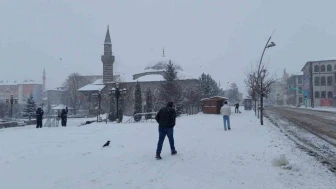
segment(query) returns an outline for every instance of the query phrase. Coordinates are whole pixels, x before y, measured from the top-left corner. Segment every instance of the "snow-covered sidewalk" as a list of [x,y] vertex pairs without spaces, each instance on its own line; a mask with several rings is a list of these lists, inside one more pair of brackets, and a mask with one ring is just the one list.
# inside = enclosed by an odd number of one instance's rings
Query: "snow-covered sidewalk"
[[[232,131],[224,131],[221,115],[204,115],[186,116],[178,119],[175,131],[175,142],[178,153],[175,157],[170,155],[169,144],[167,138],[165,141],[161,160],[154,159],[158,135],[156,123],[126,124],[112,124],[98,123],[78,127],[69,120],[69,127],[43,128],[38,130],[31,126],[27,127],[3,129],[0,130],[0,188],[7,189],[21,189],[25,188],[44,189],[139,189],[221,189],[225,188],[236,189],[289,189],[293,188],[312,189],[335,189],[336,181],[334,174],[329,171],[312,157],[301,151],[276,128],[266,121],[265,125],[261,126],[252,111],[242,111],[242,114],[233,114],[231,118]],[[288,170],[272,165],[272,159],[278,158],[281,154],[285,154],[292,169]],[[100,148],[107,140],[111,141],[110,147],[104,149]]]
[[311,108],[313,107],[307,107],[307,108],[303,106],[299,108],[312,110],[319,111],[323,111],[332,112],[336,112],[336,108],[334,107],[317,107]]

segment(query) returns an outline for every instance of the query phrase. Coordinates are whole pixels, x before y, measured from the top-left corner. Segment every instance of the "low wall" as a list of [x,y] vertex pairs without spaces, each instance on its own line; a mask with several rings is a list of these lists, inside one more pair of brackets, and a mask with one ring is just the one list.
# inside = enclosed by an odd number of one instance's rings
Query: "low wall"
[[36,125],[37,121],[36,123],[36,120],[31,120],[29,121],[23,121],[28,125]]
[[17,127],[18,125],[18,123],[16,122],[0,122],[0,128],[4,128]]

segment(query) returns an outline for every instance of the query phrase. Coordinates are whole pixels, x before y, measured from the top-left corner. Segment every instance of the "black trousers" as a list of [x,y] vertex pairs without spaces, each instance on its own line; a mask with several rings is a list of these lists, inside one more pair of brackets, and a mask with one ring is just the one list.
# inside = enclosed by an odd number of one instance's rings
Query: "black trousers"
[[62,119],[61,124],[61,125],[65,127],[67,123],[67,120],[66,119]]
[[36,128],[42,128],[42,119],[37,119],[37,124]]

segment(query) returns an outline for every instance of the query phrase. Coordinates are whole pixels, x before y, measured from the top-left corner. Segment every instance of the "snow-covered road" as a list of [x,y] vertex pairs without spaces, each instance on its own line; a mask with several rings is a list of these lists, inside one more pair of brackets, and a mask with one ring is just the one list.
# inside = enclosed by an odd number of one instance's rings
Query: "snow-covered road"
[[[158,161],[154,158],[158,135],[156,123],[124,124],[111,124],[99,123],[78,127],[76,122],[69,121],[69,127],[43,128],[38,130],[31,126],[18,128],[0,129],[0,188],[7,189],[100,189],[131,188],[158,189],[169,188],[180,189],[220,189],[224,188],[237,189],[243,188],[256,189],[281,189],[285,188],[324,189],[335,189],[336,183],[335,177],[327,168],[320,164],[312,157],[297,148],[293,142],[288,140],[285,135],[267,121],[265,125],[261,127],[251,111],[243,111],[242,114],[235,114],[231,116],[232,131],[224,131],[222,124],[222,117],[218,115],[204,115],[186,116],[178,119],[175,131],[175,141],[178,155],[174,156],[170,155],[168,139],[166,139],[162,154],[163,159]],[[289,160],[291,170],[283,169],[272,165],[272,160],[280,156],[284,153]],[[110,147],[104,149],[100,148],[107,140],[111,141]]]

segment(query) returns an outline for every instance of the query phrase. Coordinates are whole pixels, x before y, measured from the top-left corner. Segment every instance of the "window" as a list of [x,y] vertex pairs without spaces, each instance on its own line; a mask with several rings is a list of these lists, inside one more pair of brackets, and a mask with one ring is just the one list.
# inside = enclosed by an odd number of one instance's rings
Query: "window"
[[328,76],[327,79],[327,84],[328,86],[332,86],[332,76]]
[[314,72],[319,72],[319,67],[320,66],[316,65],[314,67]]
[[327,72],[331,72],[332,71],[332,67],[329,63],[327,66]]
[[315,93],[315,98],[320,98],[320,94],[317,90]]
[[322,91],[321,94],[321,98],[326,98],[326,91]]
[[301,94],[302,92],[302,87],[298,87],[299,91],[298,93]]
[[323,72],[327,71],[326,70],[325,65],[321,65],[320,71]]
[[334,70],[336,70],[336,63],[334,66]]
[[328,98],[333,98],[333,94],[330,90],[328,93]]
[[321,76],[321,86],[326,86],[326,77],[325,76]]
[[303,76],[298,76],[298,84],[302,84],[303,82]]
[[320,85],[320,81],[319,77],[316,76],[314,79],[314,84],[315,86],[319,86]]

